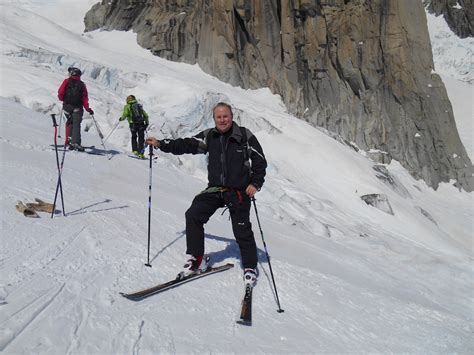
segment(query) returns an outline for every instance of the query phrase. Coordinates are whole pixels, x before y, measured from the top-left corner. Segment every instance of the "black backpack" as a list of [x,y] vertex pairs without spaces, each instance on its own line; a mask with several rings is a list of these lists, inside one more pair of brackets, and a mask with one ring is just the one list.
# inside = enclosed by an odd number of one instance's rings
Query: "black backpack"
[[144,113],[143,109],[141,105],[135,102],[136,103],[131,104],[131,108],[132,120],[133,123],[144,123],[145,119]]
[[76,107],[82,107],[82,99],[84,87],[84,83],[80,80],[69,79],[68,82],[67,86],[65,90],[64,99],[64,103]]

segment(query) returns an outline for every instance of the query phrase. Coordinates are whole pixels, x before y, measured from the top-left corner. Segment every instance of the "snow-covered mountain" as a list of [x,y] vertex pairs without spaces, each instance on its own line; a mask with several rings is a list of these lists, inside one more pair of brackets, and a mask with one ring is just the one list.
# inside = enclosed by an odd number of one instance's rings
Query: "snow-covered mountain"
[[[422,181],[416,181],[396,162],[374,168],[374,163],[358,152],[286,113],[280,99],[266,90],[244,90],[227,85],[202,72],[197,66],[174,63],[155,57],[136,45],[135,34],[99,32],[82,34],[81,17],[95,1],[76,2],[36,0],[2,1],[1,43],[0,140],[2,194],[0,198],[1,213],[0,348],[4,353],[47,354],[231,353],[466,352],[472,349],[472,282],[473,194],[462,192],[445,183],[435,192]],[[184,214],[194,196],[206,185],[205,157],[159,155],[153,163],[151,268],[146,268],[149,163],[129,158],[129,129],[122,123],[105,144],[113,157],[66,152],[62,178],[67,216],[28,219],[14,209],[17,200],[32,201],[34,197],[53,200],[57,177],[50,112],[60,113],[56,92],[70,64],[82,68],[96,118],[105,136],[115,126],[128,93],[137,96],[151,116],[152,134],[160,138],[189,135],[212,125],[210,110],[217,101],[229,101],[235,108],[237,120],[257,134],[269,163],[266,185],[257,196],[259,213],[284,313],[278,314],[262,240],[252,211],[254,230],[259,250],[260,279],[254,293],[253,327],[249,328],[236,325],[243,288],[238,248],[234,240],[227,214],[216,213],[206,227],[206,248],[215,264],[234,262],[233,270],[199,280],[135,304],[121,297],[118,292],[135,290],[172,279],[182,266],[184,254]],[[373,193],[386,194],[395,215],[391,215],[364,203],[360,196]],[[103,150],[94,127],[83,133],[83,143]],[[459,87],[454,80],[452,86],[454,94]],[[83,128],[91,124],[86,116]],[[463,119],[457,125],[467,127]]]
[[427,20],[432,47],[434,63],[436,72],[440,75],[446,87],[453,109],[459,134],[469,156],[472,162],[474,158],[474,129],[473,125],[474,109],[473,103],[474,94],[474,90],[473,86],[474,82],[474,38],[468,38],[462,39],[456,36],[449,28],[443,17],[427,13]]
[[433,57],[437,73],[459,80],[471,83],[472,84],[474,80],[474,65],[472,59],[474,55],[474,38],[469,37],[462,39],[452,32],[445,20],[443,16],[436,16],[427,12],[427,21],[433,53]]

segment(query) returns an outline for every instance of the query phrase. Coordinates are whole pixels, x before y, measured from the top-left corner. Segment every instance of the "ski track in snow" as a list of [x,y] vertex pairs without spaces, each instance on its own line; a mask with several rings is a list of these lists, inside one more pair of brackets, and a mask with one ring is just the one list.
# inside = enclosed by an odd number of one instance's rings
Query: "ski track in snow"
[[80,311],[79,320],[75,319],[76,326],[74,328],[73,333],[71,336],[70,344],[68,346],[65,353],[68,354],[72,354],[75,350],[76,352],[80,342],[80,337],[89,316],[89,312],[84,309],[86,307],[82,306]]
[[[0,4],[5,20],[1,25],[2,73],[7,85],[2,85],[0,103],[1,194],[2,246],[0,253],[0,350],[6,354],[255,353],[337,353],[358,352],[463,353],[473,348],[472,307],[472,246],[473,194],[462,193],[445,183],[436,193],[411,177],[395,162],[386,167],[400,185],[396,188],[377,180],[370,161],[303,122],[286,114],[278,97],[265,90],[244,90],[223,84],[193,66],[163,61],[136,46],[134,34],[96,32],[80,35],[74,32],[76,25],[68,19],[67,30],[48,19],[65,5],[59,1],[27,0],[22,6]],[[159,137],[187,136],[211,125],[208,112],[216,101],[230,101],[236,107],[237,119],[256,133],[269,161],[267,182],[256,199],[283,312],[278,315],[275,294],[253,209],[252,222],[257,243],[260,275],[253,297],[253,327],[237,326],[243,289],[238,247],[233,238],[228,215],[217,212],[206,226],[206,251],[215,263],[234,262],[235,268],[185,285],[133,304],[118,294],[155,285],[173,278],[181,268],[185,247],[184,214],[192,199],[206,185],[205,158],[159,154],[153,165],[151,268],[145,268],[147,240],[148,161],[128,159],[129,127],[120,126],[105,146],[114,152],[112,158],[66,151],[63,176],[66,216],[41,214],[40,219],[27,219],[12,208],[17,201],[38,197],[49,201],[53,196],[57,175],[51,120],[48,114],[60,110],[54,95],[68,65],[81,66],[91,97],[91,103],[104,136],[113,128],[123,106],[123,99],[131,90],[143,100],[156,128],[150,133]],[[361,202],[360,195],[367,193],[386,193],[396,214],[388,215]],[[101,147],[95,127],[83,133],[83,144]],[[419,211],[427,211],[436,224]],[[73,5],[86,10],[86,3]]]
[[[64,287],[63,283],[53,295],[49,297],[31,312],[26,312],[42,299],[43,297],[40,297],[33,301],[10,316],[6,321],[2,323],[3,333],[4,333],[0,342],[0,350],[2,351],[6,349],[10,343],[16,340],[25,329],[29,326],[49,307],[62,291]],[[48,296],[51,292],[47,292],[44,297]],[[8,323],[14,323],[14,325],[6,324]],[[23,313],[27,313],[24,316]],[[8,321],[12,320],[12,322]]]

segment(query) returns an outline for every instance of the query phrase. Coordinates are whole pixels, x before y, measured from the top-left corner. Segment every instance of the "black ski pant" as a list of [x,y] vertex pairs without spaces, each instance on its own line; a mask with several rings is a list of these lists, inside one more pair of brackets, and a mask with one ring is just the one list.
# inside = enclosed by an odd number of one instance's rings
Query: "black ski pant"
[[76,108],[70,113],[65,111],[66,119],[67,119],[66,124],[66,129],[68,133],[68,138],[69,144],[74,145],[81,145],[81,125],[83,114],[83,109]]
[[242,262],[244,268],[256,268],[257,264],[257,250],[250,220],[250,212],[251,202],[249,197],[243,192],[229,191],[223,192],[203,192],[195,197],[190,207],[185,213],[186,221],[186,235],[187,249],[186,253],[197,256],[204,255],[204,225],[215,212],[219,208],[227,206],[229,209],[234,236],[236,240],[240,250]]
[[132,133],[131,140],[132,151],[137,151],[142,154],[144,151],[144,135],[146,127],[145,124],[135,124],[135,123],[130,125],[131,135]]

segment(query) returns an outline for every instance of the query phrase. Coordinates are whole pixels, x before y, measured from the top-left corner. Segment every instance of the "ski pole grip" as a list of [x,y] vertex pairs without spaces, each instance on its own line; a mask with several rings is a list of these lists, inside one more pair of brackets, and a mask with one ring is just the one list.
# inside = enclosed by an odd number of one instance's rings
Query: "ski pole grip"
[[57,123],[55,116],[55,114],[51,114],[51,116],[53,123],[53,127],[57,127],[58,126]]
[[149,152],[150,158],[153,154],[153,145],[151,144],[149,144]]

